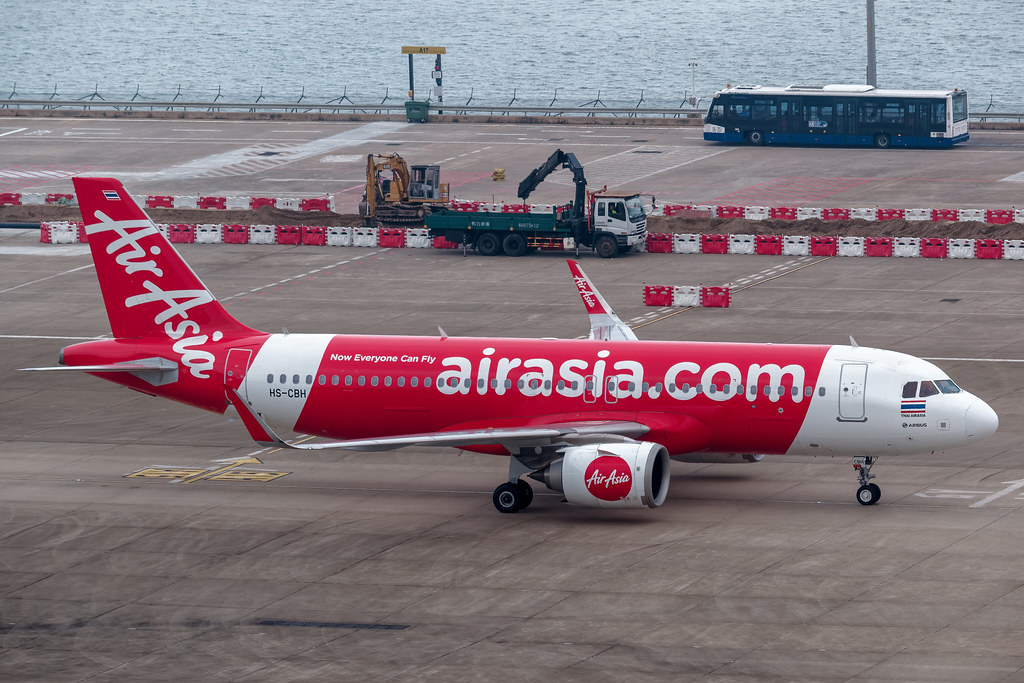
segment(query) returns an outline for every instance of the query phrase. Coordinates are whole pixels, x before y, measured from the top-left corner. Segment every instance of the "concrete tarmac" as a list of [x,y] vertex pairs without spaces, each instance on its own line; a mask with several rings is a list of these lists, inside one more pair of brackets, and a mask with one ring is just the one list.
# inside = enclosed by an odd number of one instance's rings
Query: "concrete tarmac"
[[[291,453],[258,448],[236,420],[152,399],[88,376],[17,372],[13,369],[54,364],[61,346],[110,332],[86,247],[40,245],[36,234],[0,231],[0,679],[48,681],[193,680],[720,680],[1019,681],[1024,676],[1024,264],[1015,261],[632,255],[611,260],[583,256],[583,267],[641,338],[862,344],[931,358],[1000,413],[1000,432],[974,448],[881,460],[875,469],[883,497],[871,508],[855,502],[856,478],[847,458],[770,457],[747,466],[675,464],[667,504],[655,510],[596,511],[561,504],[561,497],[538,489],[531,509],[514,515],[496,513],[490,491],[506,477],[503,459],[427,448],[384,453]],[[252,326],[273,331],[578,337],[590,328],[561,254],[487,258],[440,250],[181,244],[180,252],[235,316]],[[1018,133],[979,133],[966,147],[941,152],[730,148],[671,138],[695,132],[643,130],[666,153],[694,159],[673,169],[645,173],[639,164],[619,186],[680,188],[679,200],[711,200],[713,191],[688,197],[682,191],[717,186],[722,195],[765,183],[751,160],[762,153],[764,177],[853,177],[872,168],[875,180],[828,195],[818,205],[869,202],[866,184],[902,198],[898,205],[1009,206],[1018,183],[1002,180],[1024,167],[1024,140]],[[210,157],[285,136],[286,123],[210,123],[209,143],[175,131],[201,122],[43,121],[50,130],[34,148],[28,130],[2,138],[0,169],[33,166],[123,175],[135,193],[300,195],[298,188],[343,187],[342,177],[323,157],[376,151],[377,142],[323,149],[310,157],[240,175],[204,175]],[[493,143],[502,127],[407,126],[382,137],[413,162],[436,162],[473,144],[500,148],[511,180],[549,155],[553,145],[600,157],[662,159],[660,154],[634,154],[597,142],[597,136],[626,134],[640,140],[637,128],[583,128],[571,139]],[[641,285],[722,284],[751,278],[729,308],[680,312],[642,306]],[[497,150],[444,162],[454,173],[489,175]],[[567,131],[509,126],[508,134],[571,137]],[[104,144],[104,133],[74,128],[141,127]],[[46,180],[26,191],[66,191],[67,180]],[[489,179],[467,182],[461,197],[494,185]],[[568,198],[568,186],[555,184],[550,202]],[[198,158],[192,176],[169,176]]]

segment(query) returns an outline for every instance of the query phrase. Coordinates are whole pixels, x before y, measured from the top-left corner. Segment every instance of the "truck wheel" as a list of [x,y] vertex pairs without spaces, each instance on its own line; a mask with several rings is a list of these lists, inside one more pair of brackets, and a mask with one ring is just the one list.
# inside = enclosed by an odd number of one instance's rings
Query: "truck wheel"
[[607,234],[599,236],[595,244],[595,249],[598,255],[603,258],[613,258],[618,252],[618,245],[616,239],[612,236]]
[[524,255],[527,251],[528,246],[525,238],[521,235],[517,233],[511,233],[504,238],[502,246],[505,254],[509,256],[519,257]]
[[493,256],[499,254],[501,250],[501,244],[498,237],[494,233],[486,232],[478,237],[476,241],[476,248],[481,255],[488,256]]

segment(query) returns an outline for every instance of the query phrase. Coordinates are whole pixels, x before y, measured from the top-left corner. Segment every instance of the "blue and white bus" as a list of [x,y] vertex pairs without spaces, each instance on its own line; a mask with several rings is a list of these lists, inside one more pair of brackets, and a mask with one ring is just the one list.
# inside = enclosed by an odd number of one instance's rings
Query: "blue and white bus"
[[770,143],[808,145],[838,145],[887,147],[948,147],[969,139],[967,93],[962,90],[943,91],[881,90],[869,85],[842,85],[770,87],[739,85],[716,92],[705,118],[704,140],[759,145]]

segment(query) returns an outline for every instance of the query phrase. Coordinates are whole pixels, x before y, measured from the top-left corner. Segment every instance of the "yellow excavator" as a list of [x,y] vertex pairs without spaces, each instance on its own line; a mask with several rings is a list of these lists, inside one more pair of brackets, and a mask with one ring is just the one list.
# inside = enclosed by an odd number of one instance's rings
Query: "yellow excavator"
[[438,165],[416,165],[409,167],[399,154],[378,155],[367,154],[367,179],[363,199],[359,205],[359,212],[368,226],[381,226],[422,227],[426,214],[436,208],[441,210],[449,201],[449,184],[440,182],[440,170]]

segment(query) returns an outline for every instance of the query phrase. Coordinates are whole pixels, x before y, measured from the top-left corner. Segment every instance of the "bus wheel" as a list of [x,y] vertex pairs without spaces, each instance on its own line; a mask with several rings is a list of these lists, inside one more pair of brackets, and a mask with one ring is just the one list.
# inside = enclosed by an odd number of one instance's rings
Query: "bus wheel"
[[891,145],[891,139],[888,133],[878,133],[874,139],[874,143],[877,148],[889,148]]
[[765,137],[763,132],[759,130],[754,130],[747,133],[747,138],[748,142],[752,145],[762,145],[766,143]]
[[613,258],[618,252],[618,245],[614,236],[606,234],[598,237],[594,247],[598,255],[602,258]]
[[509,256],[519,257],[527,253],[528,246],[525,238],[521,235],[517,233],[511,233],[504,238],[502,246],[505,254]]
[[494,256],[501,252],[501,243],[497,235],[489,232],[485,232],[478,237],[476,241],[476,248],[481,255],[488,256]]

